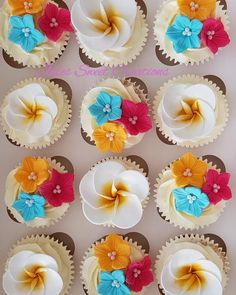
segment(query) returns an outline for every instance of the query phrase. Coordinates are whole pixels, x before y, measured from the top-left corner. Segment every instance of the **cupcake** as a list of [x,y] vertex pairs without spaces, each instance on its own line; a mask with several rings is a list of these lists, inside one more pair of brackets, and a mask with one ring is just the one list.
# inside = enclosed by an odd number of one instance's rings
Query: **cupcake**
[[[51,295],[67,295],[71,287],[74,276],[73,251],[69,250],[67,245],[64,244],[64,240],[58,240],[58,234],[54,234],[50,236],[42,235],[32,235],[20,240],[10,251],[3,276],[3,288],[6,294],[7,295],[34,295],[38,294]],[[70,237],[65,234],[60,233],[60,237],[62,237],[72,241]]]
[[127,229],[132,227],[139,223],[142,218],[144,209],[149,199],[149,192],[150,188],[148,179],[145,173],[138,163],[127,158],[123,158],[108,158],[95,165],[81,180],[79,189],[82,202],[83,213],[90,222],[97,225],[103,225],[117,227],[123,229]]
[[111,79],[109,78],[101,82],[87,93],[82,102],[81,113],[81,123],[83,131],[90,140],[90,141],[94,141],[98,149],[103,152],[108,152],[121,153],[124,149],[132,147],[141,141],[145,133],[152,128],[152,123],[149,114],[147,96],[137,83],[133,82],[129,79]]
[[72,22],[75,28],[78,41],[83,54],[93,62],[102,65],[112,67],[126,65],[134,60],[142,51],[147,39],[148,28],[145,15],[141,7],[137,4],[135,0],[119,0],[121,1],[109,0],[105,1],[99,0],[94,0],[89,2],[86,0],[76,0],[72,7]]
[[4,59],[13,66],[20,67],[18,65],[32,67],[41,67],[54,62],[59,58],[67,45],[70,35],[73,30],[71,23],[70,13],[64,1],[34,0],[25,1],[23,0],[5,0],[0,10],[0,26],[2,29],[0,33],[0,47],[2,47],[8,57]]
[[223,162],[218,158],[214,156],[205,156],[198,159],[193,153],[185,153],[180,158],[164,169],[157,179],[157,183],[155,193],[156,202],[158,210],[163,219],[181,228],[195,230],[213,223],[217,221],[225,207],[227,202],[232,198],[232,193],[229,184],[231,174],[226,172]]
[[65,82],[61,87],[58,83],[57,79],[53,80],[48,80],[40,78],[34,78],[22,81],[14,86],[4,98],[1,108],[1,124],[8,138],[17,145],[31,149],[44,148],[56,142],[64,133],[68,127],[71,119],[71,104],[68,95],[64,90]]
[[204,145],[214,141],[223,131],[228,121],[228,103],[225,96],[223,82],[217,76],[209,76],[203,77],[192,75],[185,75],[183,76],[179,76],[169,81],[162,86],[155,97],[153,105],[153,112],[154,118],[158,131],[162,136],[166,140],[173,144],[186,147],[196,147]]
[[157,43],[157,55],[162,62],[172,65],[180,64],[191,65],[203,63],[214,57],[221,49],[230,43],[230,39],[228,34],[229,28],[229,23],[226,8],[219,0],[166,0],[163,4],[159,11],[157,12],[154,27],[154,33]]
[[81,267],[81,278],[86,295],[108,295],[143,294],[148,285],[151,284],[154,278],[151,267],[152,262],[149,254],[149,244],[145,237],[137,233],[132,233],[122,236],[113,233],[102,239],[96,242],[89,248],[84,257]]
[[10,217],[16,221],[31,227],[42,227],[52,225],[64,216],[70,205],[74,200],[74,188],[73,190],[74,180],[73,167],[67,159],[62,157],[44,158],[28,157],[30,156],[24,158],[23,162],[15,169],[9,173],[6,180],[5,193],[5,201]]

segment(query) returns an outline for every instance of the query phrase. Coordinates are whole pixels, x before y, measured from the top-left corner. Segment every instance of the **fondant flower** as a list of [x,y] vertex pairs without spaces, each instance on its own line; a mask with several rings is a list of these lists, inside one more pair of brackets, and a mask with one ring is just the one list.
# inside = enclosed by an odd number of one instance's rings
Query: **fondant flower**
[[135,103],[129,100],[123,100],[122,103],[122,117],[117,121],[123,124],[125,124],[124,125],[127,131],[130,135],[137,135],[140,133],[144,133],[151,129],[152,127],[152,123],[148,113],[149,112],[147,104],[144,102],[139,103]]
[[18,183],[20,183],[23,192],[29,193],[33,193],[37,190],[38,186],[45,182],[49,177],[49,167],[47,162],[43,159],[31,157],[25,157],[22,164],[17,170],[15,176],[16,179]]
[[208,47],[212,52],[214,54],[218,53],[218,49],[226,46],[230,43],[230,39],[228,34],[225,30],[223,23],[222,23],[221,19],[208,18],[205,22],[204,21],[203,28],[201,34],[201,39],[204,45]]
[[12,15],[19,15],[30,14],[34,14],[38,13],[42,11],[45,0],[8,0],[8,2],[12,10]]
[[216,0],[178,0],[178,4],[181,14],[187,16],[191,19],[198,19],[202,21],[206,20],[207,19],[214,14],[216,7]]
[[98,262],[100,267],[102,271],[108,272],[112,272],[113,270],[117,270],[126,268],[130,263],[131,248],[128,242],[124,241],[122,237],[116,234],[111,234],[106,238],[105,242],[102,242],[102,243],[95,246],[95,255],[98,259]]
[[11,28],[9,32],[8,39],[12,42],[21,46],[23,50],[27,52],[28,53],[32,51],[35,47],[44,41],[45,37],[41,32],[36,29],[35,28],[34,21],[32,15],[27,14],[22,17],[18,16],[11,16],[10,19]]
[[89,107],[89,110],[92,116],[96,117],[96,122],[99,127],[109,121],[113,121],[121,118],[121,104],[122,100],[120,96],[112,96],[108,94],[110,93],[105,92],[101,92],[97,97],[97,98],[96,102]]
[[190,186],[202,187],[202,186],[204,182],[204,178],[207,172],[208,166],[204,161],[200,160],[197,159],[196,156],[189,152],[181,156],[181,158],[173,163],[171,167],[172,172],[175,178],[176,184],[179,187]]
[[10,258],[7,264],[6,271],[3,276],[3,289],[7,295],[34,295],[38,294],[51,295],[60,295],[63,288],[63,280],[59,273],[59,267],[56,260],[52,257],[46,254],[33,252],[33,251],[26,250],[19,252]]
[[23,218],[25,222],[29,222],[35,219],[36,218],[44,218],[45,216],[45,205],[46,201],[45,201],[44,197],[43,197],[39,195],[30,195],[23,192],[22,191],[19,195],[19,199],[14,202],[12,206],[15,209],[20,213]]
[[80,192],[83,202],[83,210],[84,214],[89,221],[97,225],[106,224],[111,224],[122,229],[130,228],[136,225],[142,217],[143,212],[142,203],[149,193],[149,183],[145,176],[140,172],[133,170],[128,170],[121,162],[111,160],[94,166],[82,179],[80,185]]
[[228,200],[232,198],[232,193],[230,187],[228,186],[230,178],[230,174],[228,173],[218,173],[216,170],[210,169],[207,174],[206,177],[206,182],[202,188],[202,191],[207,194],[209,199],[211,203],[216,205],[219,202],[223,200]]
[[60,8],[55,4],[51,3],[48,3],[44,11],[44,15],[39,18],[38,23],[40,29],[42,30],[49,40],[51,40],[55,42],[60,38],[64,31],[65,32],[73,32],[73,29],[71,23],[71,19],[70,12],[69,10],[64,8]]
[[127,133],[123,127],[116,123],[107,123],[99,127],[98,127],[94,130],[93,134],[93,138],[96,144],[96,145],[100,151],[105,152],[111,151],[117,153],[119,153],[123,151],[125,143],[125,141],[127,138]]
[[98,291],[99,295],[127,295],[131,294],[131,292],[127,286],[125,284],[125,277],[124,272],[120,270],[117,270],[110,273],[108,272],[100,272],[99,275],[99,280]]
[[55,118],[57,114],[58,110],[56,103],[50,98],[46,95],[43,89],[39,84],[35,83],[31,83],[21,88],[15,90],[8,95],[8,102],[6,114],[6,120],[8,125],[12,128],[28,134],[33,137],[39,137],[47,135],[51,129]]
[[146,256],[140,261],[136,261],[130,264],[129,265],[126,271],[126,281],[127,285],[131,291],[137,292],[141,292],[141,291],[144,287],[149,285],[152,281],[153,283],[154,277],[151,268],[151,260],[150,256]]
[[201,44],[201,42],[199,36],[203,26],[203,24],[197,19],[190,20],[188,17],[184,16],[177,16],[174,21],[174,24],[168,28],[167,33],[166,33],[168,38],[173,42],[173,46],[176,53],[182,53],[189,49],[193,49],[200,48]]
[[177,210],[177,211],[186,213],[196,217],[200,217],[202,213],[203,210],[208,207],[210,203],[208,197],[205,193],[202,192],[200,188],[192,187],[187,187],[185,188],[181,188],[175,189],[174,188],[173,193],[175,200],[175,206]]
[[70,203],[74,201],[74,191],[73,186],[74,178],[74,174],[70,173],[59,173],[57,170],[53,169],[52,172],[51,177],[49,181],[43,183],[39,188],[40,193],[45,197],[47,201],[51,206],[58,207],[62,205],[64,203]]

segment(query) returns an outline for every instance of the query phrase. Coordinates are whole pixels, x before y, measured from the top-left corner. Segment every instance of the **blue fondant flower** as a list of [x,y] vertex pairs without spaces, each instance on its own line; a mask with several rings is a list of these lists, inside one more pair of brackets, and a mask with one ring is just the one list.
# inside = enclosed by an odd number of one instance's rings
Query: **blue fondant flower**
[[201,41],[199,35],[203,27],[203,23],[197,19],[190,20],[188,17],[184,16],[177,16],[175,19],[174,24],[168,28],[167,33],[166,33],[168,37],[173,43],[174,50],[178,53],[182,53],[188,49],[193,49],[200,48],[201,44]]
[[108,272],[100,272],[99,278],[98,293],[100,295],[126,295],[131,294],[131,292],[129,288],[125,285],[125,277],[124,272],[120,270],[117,270],[110,273]]
[[19,45],[23,48],[23,50],[27,52],[31,52],[36,46],[44,41],[45,37],[41,32],[36,29],[35,28],[33,17],[32,15],[27,14],[22,17],[20,16],[11,16],[10,19],[11,29],[9,33],[8,37],[10,41]]
[[174,188],[173,193],[175,200],[175,204],[177,211],[183,212],[187,213],[196,217],[200,217],[202,213],[203,209],[207,208],[208,207],[210,203],[207,195],[200,190],[202,189],[195,187],[187,187],[185,188],[181,188],[175,189]]
[[18,200],[14,202],[15,203],[11,206],[14,208],[20,213],[26,223],[38,217],[40,218],[44,218],[45,216],[45,209],[44,207],[46,202],[44,198],[42,196],[38,195],[32,195],[22,192],[21,192]]
[[122,114],[121,108],[122,98],[119,96],[112,96],[110,95],[106,92],[101,92],[98,96],[96,102],[88,108],[91,114],[91,115],[95,117],[97,125],[100,126],[104,124],[109,121],[114,121],[120,119]]

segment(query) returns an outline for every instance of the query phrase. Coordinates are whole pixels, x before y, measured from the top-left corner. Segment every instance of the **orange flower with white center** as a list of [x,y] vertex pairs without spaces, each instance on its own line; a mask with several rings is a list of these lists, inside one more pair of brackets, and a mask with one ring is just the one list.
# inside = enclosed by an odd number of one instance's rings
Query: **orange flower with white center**
[[196,156],[191,153],[185,153],[180,159],[176,161],[171,165],[171,169],[173,174],[175,178],[176,184],[179,187],[189,186],[189,185],[197,187],[202,187],[202,186],[204,182],[204,178],[206,174],[208,169],[208,165],[204,161],[198,160]]
[[34,14],[38,13],[42,11],[45,0],[8,0],[8,2],[12,9],[12,14],[15,15]]
[[203,21],[214,15],[216,7],[216,0],[178,0],[178,4],[180,9],[181,14],[187,16],[191,19],[198,19],[202,21]]
[[21,167],[17,169],[15,176],[17,182],[21,184],[22,190],[27,193],[33,193],[37,190],[38,186],[45,182],[49,177],[49,168],[48,164],[44,159],[29,157],[25,157],[25,159],[24,159]]
[[112,272],[113,270],[117,270],[126,268],[130,263],[131,248],[128,242],[124,241],[122,237],[113,233],[106,238],[105,242],[100,244],[96,245],[95,250],[95,255],[98,259],[99,265],[102,271]]

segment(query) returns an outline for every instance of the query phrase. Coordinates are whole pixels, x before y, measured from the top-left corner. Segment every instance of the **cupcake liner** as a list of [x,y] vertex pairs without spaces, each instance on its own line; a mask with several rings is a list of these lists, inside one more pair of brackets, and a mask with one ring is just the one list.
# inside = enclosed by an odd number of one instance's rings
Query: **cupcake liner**
[[[170,80],[163,85],[159,90],[156,95],[154,99],[153,106],[153,117],[160,134],[171,144],[175,144],[179,146],[190,148],[194,148],[202,146],[211,143],[218,138],[224,130],[227,124],[229,116],[229,109],[228,102],[225,95],[218,85],[211,81],[206,77],[202,77],[195,75],[184,75],[182,76],[178,76]],[[165,128],[157,111],[163,96],[166,89],[175,83],[192,83],[196,84],[199,83],[205,84],[212,88],[217,95],[218,101],[222,101],[224,103],[224,107],[225,115],[224,122],[221,127],[213,130],[206,138],[202,138],[195,142],[188,141],[178,142],[173,139],[171,134],[166,134]]]
[[[0,109],[1,113],[0,119],[0,123],[6,135],[10,140],[12,142],[16,145],[27,148],[32,149],[40,149],[45,148],[53,144],[60,139],[70,125],[72,114],[71,103],[66,92],[64,91],[62,87],[57,84],[52,80],[41,78],[30,78],[32,79],[27,79],[20,82],[13,86],[5,97],[2,104]],[[49,141],[45,139],[40,139],[40,142],[36,143],[27,143],[23,142],[20,138],[13,138],[11,134],[12,130],[7,124],[3,117],[3,109],[8,105],[7,97],[11,92],[26,85],[31,83],[40,83],[50,88],[60,92],[64,102],[63,110],[60,111],[64,114],[67,114],[67,118],[60,124],[63,126],[58,126],[58,132],[56,132],[51,140]],[[49,134],[44,137],[48,137],[53,130],[50,130]],[[56,118],[57,120],[58,114]]]
[[[69,294],[74,278],[74,266],[73,257],[70,253],[66,246],[63,245],[63,242],[59,242],[58,240],[53,237],[46,235],[33,235],[31,236],[26,236],[26,237],[19,240],[17,242],[11,249],[8,254],[8,260],[7,258],[6,268],[10,258],[18,252],[23,250],[23,246],[27,244],[34,244],[38,245],[42,247],[46,244],[49,243],[52,248],[56,250],[57,253],[69,271],[67,278],[63,277],[63,281],[64,285],[63,289],[60,295],[65,295]],[[47,254],[47,250],[45,250],[45,254]],[[64,279],[67,279],[65,283]]]
[[[208,223],[202,224],[198,224],[194,223],[192,227],[182,224],[175,223],[175,221],[171,219],[169,210],[166,208],[164,211],[160,206],[158,198],[158,193],[160,186],[162,183],[163,176],[166,171],[170,170],[170,164],[169,166],[163,169],[161,173],[160,172],[157,179],[156,180],[156,184],[153,186],[155,187],[154,191],[154,195],[156,206],[161,217],[163,219],[176,227],[179,227],[180,229],[191,230],[197,230],[201,228],[203,228],[210,225],[218,220],[222,213],[223,213],[226,206],[226,201],[222,200],[221,203],[221,207],[217,215],[214,220]],[[206,163],[207,163],[209,169],[213,169],[217,171],[218,173],[223,172],[219,167],[220,166],[214,163],[213,163],[211,158],[209,155],[209,161],[206,155],[203,157],[198,158]],[[200,216],[199,219],[201,218]]]
[[[172,246],[173,246],[178,243],[187,242],[189,242],[202,245],[204,247],[210,247],[217,255],[220,260],[221,260],[223,264],[224,280],[223,284],[223,288],[225,288],[229,279],[229,270],[230,272],[229,261],[226,252],[224,252],[224,250],[221,246],[221,245],[214,241],[215,240],[210,237],[214,237],[214,235],[205,235],[193,234],[189,235],[187,234],[183,234],[185,235],[175,236],[175,238],[169,240],[162,248],[156,258],[155,268],[155,272],[156,276],[159,286],[160,291],[162,291],[162,294],[165,294],[164,290],[160,284],[161,270],[164,266],[165,258],[169,256],[170,253],[168,253]],[[215,236],[215,237],[219,238],[220,239],[219,237]]]
[[[178,54],[176,54],[176,57],[170,55],[160,40],[159,31],[159,27],[161,27],[162,23],[160,18],[160,14],[163,8],[165,10],[165,6],[168,2],[168,0],[166,0],[161,6],[159,10],[157,12],[155,17],[154,26],[154,31],[155,41],[157,42],[158,50],[158,55],[161,51],[164,59],[168,60],[168,65],[175,66],[173,65],[183,64],[187,66],[189,65],[193,66],[194,65],[198,65],[203,64],[210,61],[210,59],[213,59],[215,55],[218,55],[218,53],[224,48],[219,48],[219,52],[215,54],[214,54],[208,49],[206,53],[206,55],[201,54],[201,56],[198,60],[194,60],[189,57],[187,61],[183,62],[179,59],[178,58]],[[219,1],[217,1],[216,4],[216,18],[220,18],[225,27],[225,29],[228,33],[229,29],[229,17],[227,14],[227,10],[225,10],[225,5]]]

